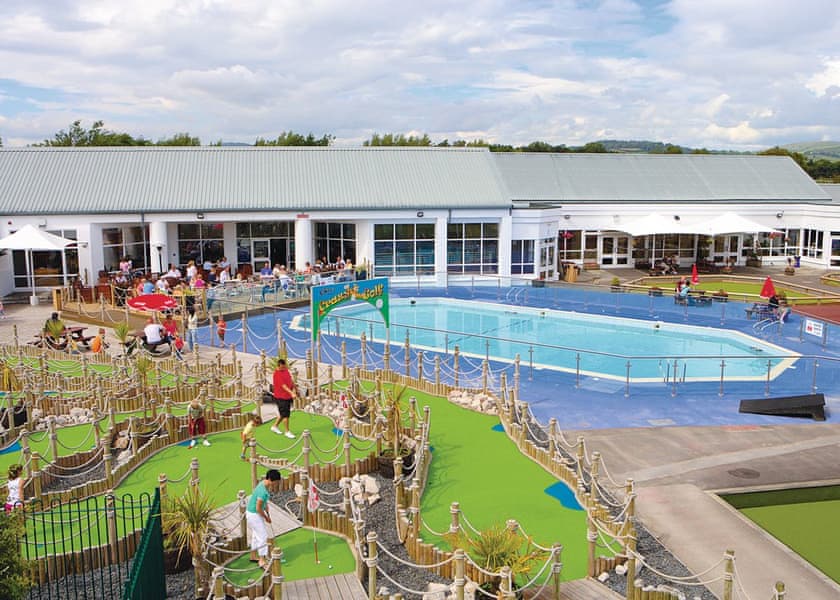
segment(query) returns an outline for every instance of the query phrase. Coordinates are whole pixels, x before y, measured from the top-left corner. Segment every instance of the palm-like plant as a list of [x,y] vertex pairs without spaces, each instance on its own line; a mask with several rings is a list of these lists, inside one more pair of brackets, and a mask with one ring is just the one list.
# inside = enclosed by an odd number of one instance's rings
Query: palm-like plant
[[402,425],[404,408],[402,402],[402,398],[408,389],[407,385],[398,388],[395,386],[394,388],[383,392],[380,407],[380,411],[385,418],[385,428],[384,437],[385,441],[388,445],[387,452],[392,453],[393,457],[400,456],[401,452]]
[[112,330],[116,339],[120,342],[124,349],[125,354],[127,355],[131,353],[130,345],[133,348],[134,341],[131,335],[131,330],[129,324],[126,322],[117,322],[112,329]]
[[198,485],[190,485],[182,496],[167,498],[162,514],[163,528],[171,546],[178,551],[178,561],[185,550],[191,554],[195,571],[195,589],[196,597],[204,597],[209,579],[209,568],[204,556],[205,542],[211,536],[219,534],[218,527],[214,525],[212,518],[215,507],[215,500]]
[[[455,548],[463,548],[479,566],[488,571],[498,572],[502,567],[506,566],[510,568],[512,582],[521,577],[527,577],[535,565],[547,559],[548,553],[532,546],[529,540],[524,539],[518,532],[502,525],[494,525],[489,528],[482,530],[473,538],[462,531],[454,534],[447,534],[446,539]],[[501,582],[501,577],[495,577],[490,583],[488,592],[498,593]]]
[[21,385],[13,369],[4,361],[0,361],[0,390],[7,392],[15,392],[21,390]]

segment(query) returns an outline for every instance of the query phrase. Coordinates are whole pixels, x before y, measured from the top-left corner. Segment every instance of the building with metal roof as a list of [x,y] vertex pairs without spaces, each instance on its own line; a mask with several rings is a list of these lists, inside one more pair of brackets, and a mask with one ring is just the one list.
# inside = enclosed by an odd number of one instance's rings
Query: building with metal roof
[[[0,234],[7,235],[28,223],[79,242],[62,259],[50,252],[34,252],[36,281],[43,288],[77,275],[89,283],[130,257],[135,267],[156,273],[192,261],[209,266],[228,256],[234,270],[256,272],[266,263],[298,268],[343,257],[369,263],[375,275],[393,275],[395,282],[428,279],[439,283],[476,277],[557,278],[563,262],[603,268],[649,264],[664,256],[720,264],[742,264],[749,259],[783,263],[794,255],[813,265],[840,265],[840,212],[827,189],[816,184],[790,158],[772,156],[491,153],[481,148],[404,148],[103,147],[97,148],[0,148]],[[769,231],[708,236],[680,233],[684,228],[633,237],[623,228],[649,214],[668,217],[663,222],[701,223],[723,212],[733,212]],[[0,293],[26,287],[26,264],[18,251],[0,259]]]

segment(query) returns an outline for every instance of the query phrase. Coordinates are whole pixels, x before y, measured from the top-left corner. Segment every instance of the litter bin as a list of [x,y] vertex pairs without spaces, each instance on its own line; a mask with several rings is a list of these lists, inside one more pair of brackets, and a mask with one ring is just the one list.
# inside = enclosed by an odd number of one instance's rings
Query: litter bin
[[801,256],[794,256],[794,266],[795,268],[799,268],[801,266],[800,264]]
[[572,263],[564,263],[564,280],[567,282],[576,282],[578,277],[578,268],[576,264]]

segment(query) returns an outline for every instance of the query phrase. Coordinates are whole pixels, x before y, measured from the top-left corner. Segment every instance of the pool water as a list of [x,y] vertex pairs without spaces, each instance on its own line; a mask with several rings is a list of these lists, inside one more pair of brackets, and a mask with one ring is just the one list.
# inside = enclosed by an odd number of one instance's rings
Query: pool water
[[[403,344],[407,332],[413,348],[451,353],[457,347],[463,355],[511,362],[518,353],[523,364],[608,378],[637,381],[659,381],[674,378],[690,381],[716,380],[720,378],[722,361],[726,380],[762,380],[776,377],[793,363],[798,355],[786,349],[739,332],[712,328],[581,313],[440,298],[423,298],[419,300],[391,300],[391,344]],[[370,340],[385,342],[386,333],[379,313],[368,303],[341,306],[332,311],[322,325],[322,332],[357,337],[364,331]],[[308,317],[297,317],[292,328],[308,329]]]

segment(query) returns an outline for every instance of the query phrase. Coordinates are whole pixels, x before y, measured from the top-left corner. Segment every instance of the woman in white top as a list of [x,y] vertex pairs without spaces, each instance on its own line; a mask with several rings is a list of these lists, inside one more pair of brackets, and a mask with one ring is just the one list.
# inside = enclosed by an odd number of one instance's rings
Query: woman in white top
[[190,350],[192,351],[197,343],[198,315],[193,307],[188,307],[187,330],[187,340]]
[[22,504],[23,500],[23,493],[26,481],[22,476],[23,467],[18,464],[13,464],[9,467],[8,474],[8,480],[7,484],[8,492],[7,499],[5,503],[5,512],[10,513],[13,509]]

